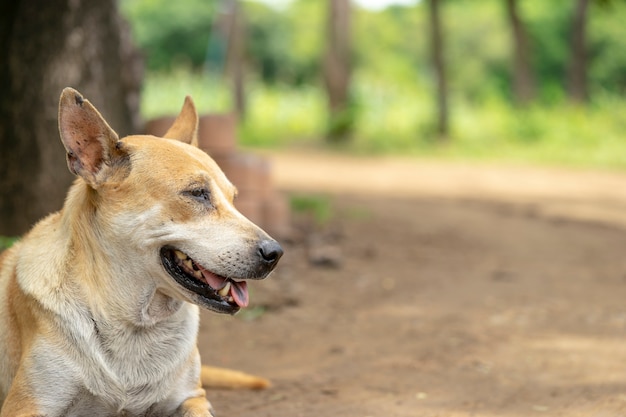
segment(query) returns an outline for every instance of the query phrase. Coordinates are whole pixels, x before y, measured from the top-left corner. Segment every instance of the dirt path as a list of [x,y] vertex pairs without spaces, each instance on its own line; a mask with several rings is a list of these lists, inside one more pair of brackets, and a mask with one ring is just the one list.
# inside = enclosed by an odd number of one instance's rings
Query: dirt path
[[474,164],[395,158],[350,158],[341,156],[316,153],[275,153],[268,156],[273,163],[275,179],[282,189],[341,194],[353,194],[378,195],[384,197],[403,197],[469,199],[531,205],[549,215],[587,220],[604,221],[626,225],[626,174],[577,170],[519,167],[490,164]]
[[[609,417],[626,416],[626,256],[626,175],[463,165],[404,160],[359,160],[321,155],[272,155],[276,182],[287,191],[331,193],[335,217],[327,227],[312,232],[316,239],[298,239],[288,247],[281,269],[270,279],[253,286],[251,313],[234,319],[203,312],[200,343],[204,361],[259,373],[274,380],[274,388],[263,392],[217,391],[208,394],[220,416],[309,417],[323,415],[352,417],[383,416],[588,416]],[[313,267],[307,259],[311,244],[321,239],[326,247],[340,253],[340,267]],[[312,231],[301,224],[299,230]]]

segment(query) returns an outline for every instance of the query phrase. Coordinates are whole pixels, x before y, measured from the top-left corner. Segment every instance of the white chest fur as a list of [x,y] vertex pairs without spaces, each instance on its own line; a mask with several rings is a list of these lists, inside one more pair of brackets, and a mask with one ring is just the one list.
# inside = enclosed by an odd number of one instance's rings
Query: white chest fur
[[[66,339],[57,339],[52,345],[48,339],[35,347],[33,358],[33,377],[45,375],[58,380],[38,386],[48,388],[37,395],[45,409],[54,409],[56,404],[62,407],[71,404],[70,409],[57,409],[60,415],[84,415],[85,410],[89,410],[89,415],[98,416],[123,415],[161,415],[157,410],[166,410],[177,405],[196,387],[200,365],[195,346],[198,327],[198,311],[196,306],[184,303],[180,310],[168,319],[149,327],[139,327],[95,319],[83,316],[73,323],[73,334],[66,334]],[[54,386],[63,387],[63,392],[55,392]]]

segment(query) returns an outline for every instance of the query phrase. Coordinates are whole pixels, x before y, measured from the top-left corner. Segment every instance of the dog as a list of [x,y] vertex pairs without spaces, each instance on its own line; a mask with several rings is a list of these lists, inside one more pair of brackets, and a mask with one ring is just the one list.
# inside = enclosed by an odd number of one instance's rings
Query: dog
[[217,368],[202,367],[197,346],[199,306],[218,313],[233,314],[249,303],[246,280],[267,278],[284,252],[278,243],[236,210],[233,203],[237,192],[215,162],[197,146],[198,116],[192,99],[187,96],[180,113],[163,138],[138,134],[119,139],[97,109],[76,90],[65,88],[61,94],[59,108],[59,130],[69,170],[78,177],[69,190],[62,210],[41,220],[18,242],[0,256],[0,416],[91,416],[166,416],[213,417],[211,404],[206,398],[202,383],[263,388],[268,382],[261,378]]

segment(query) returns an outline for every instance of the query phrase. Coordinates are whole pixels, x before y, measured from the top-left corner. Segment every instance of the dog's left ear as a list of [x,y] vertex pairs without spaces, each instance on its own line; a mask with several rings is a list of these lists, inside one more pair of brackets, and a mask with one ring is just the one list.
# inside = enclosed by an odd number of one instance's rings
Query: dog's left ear
[[100,114],[96,108],[77,91],[69,87],[64,89],[60,97],[59,112],[59,128],[61,139],[67,153],[67,162],[69,170],[74,174],[79,176],[94,187],[103,182],[120,163],[127,160],[127,155],[117,135]]
[[193,101],[190,96],[186,96],[182,109],[173,124],[164,136],[166,138],[175,139],[194,146],[198,146],[198,124],[199,124],[197,112]]

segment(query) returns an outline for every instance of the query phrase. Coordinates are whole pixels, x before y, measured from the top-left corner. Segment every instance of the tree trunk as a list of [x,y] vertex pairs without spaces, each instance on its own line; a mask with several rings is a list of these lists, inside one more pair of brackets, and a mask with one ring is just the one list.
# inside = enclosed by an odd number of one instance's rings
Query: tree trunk
[[444,42],[440,16],[440,0],[429,0],[430,36],[432,61],[435,73],[436,81],[437,120],[437,134],[442,139],[447,138],[449,133],[449,111],[447,97],[448,96],[446,70],[444,58]]
[[328,7],[327,46],[324,62],[324,77],[328,100],[330,119],[329,137],[331,140],[344,139],[348,136],[352,127],[352,121],[349,113],[349,91],[351,79],[351,43],[350,0],[329,0]]
[[568,94],[571,101],[578,102],[586,102],[588,98],[587,79],[587,62],[586,39],[586,17],[588,8],[589,0],[578,0],[576,6],[572,22],[571,35],[571,55],[568,73]]
[[65,152],[60,142],[57,124],[58,102],[61,90],[68,85],[77,88],[100,109],[113,128],[122,136],[140,130],[139,111],[139,91],[142,68],[141,60],[130,42],[129,30],[118,14],[115,0],[89,2],[82,0],[14,0],[0,5],[0,62],[6,63],[0,66],[0,204],[0,235],[19,235],[28,229],[34,221],[61,207],[67,189],[73,178],[69,173],[65,161]]
[[234,32],[232,40],[233,44],[233,98],[235,110],[240,120],[245,119],[247,108],[245,82],[245,70],[244,49],[245,29],[241,6],[237,6],[234,24]]
[[530,61],[529,46],[528,37],[524,25],[519,16],[517,0],[506,0],[507,12],[512,30],[514,55],[513,64],[513,89],[516,102],[523,105],[527,104],[533,100],[535,95],[535,81],[533,76]]
[[221,20],[217,24],[217,29],[223,32],[220,36],[227,41],[226,72],[232,83],[232,98],[234,111],[240,120],[244,120],[247,108],[245,89],[244,53],[245,31],[244,17],[242,8],[238,0],[230,0],[227,4],[227,11],[221,15]]

